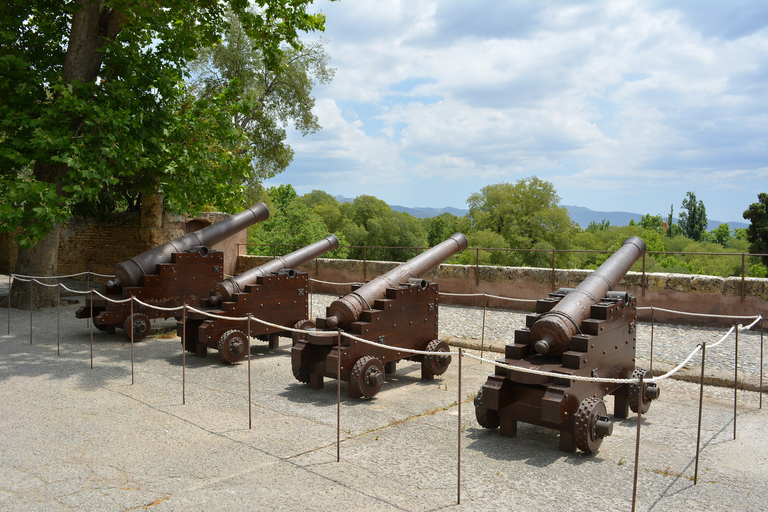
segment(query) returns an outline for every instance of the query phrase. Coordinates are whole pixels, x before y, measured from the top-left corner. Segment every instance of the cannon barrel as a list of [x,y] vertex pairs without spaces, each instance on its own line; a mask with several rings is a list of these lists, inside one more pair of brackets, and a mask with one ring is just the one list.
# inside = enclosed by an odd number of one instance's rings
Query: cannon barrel
[[209,303],[214,304],[230,300],[234,293],[241,292],[243,286],[255,282],[257,277],[267,275],[285,269],[294,269],[314,259],[327,252],[337,249],[339,245],[339,241],[335,235],[330,235],[321,240],[292,252],[284,256],[276,258],[262,265],[225,280],[216,285],[214,295],[210,296]]
[[207,248],[220,242],[251,225],[269,218],[269,211],[265,203],[259,202],[252,207],[237,214],[205,227],[195,232],[187,234],[153,248],[137,256],[115,265],[115,273],[119,286],[139,286],[144,275],[156,273],[156,265],[169,262],[173,253],[185,252],[200,247],[202,251],[207,252]]
[[453,255],[466,248],[468,244],[466,237],[461,233],[454,233],[451,237],[412,259],[400,265],[335,301],[329,306],[327,316],[325,320],[326,326],[333,329],[339,326],[346,326],[359,319],[360,314],[364,311],[370,309],[374,300],[385,296],[387,288],[392,288],[417,276],[428,272]]
[[626,239],[622,246],[580,284],[570,292],[548,312],[540,316],[530,328],[530,336],[537,353],[550,356],[560,355],[569,349],[571,337],[580,332],[581,321],[589,317],[591,306],[599,302],[620,281],[635,262],[645,254],[646,246],[642,239],[633,236]]

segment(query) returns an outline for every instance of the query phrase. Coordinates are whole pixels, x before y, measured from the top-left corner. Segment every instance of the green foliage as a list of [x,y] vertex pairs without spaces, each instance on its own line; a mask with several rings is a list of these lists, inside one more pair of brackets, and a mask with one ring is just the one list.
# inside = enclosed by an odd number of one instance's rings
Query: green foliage
[[[458,222],[458,217],[449,213],[444,213],[435,217],[423,219],[422,223],[426,232],[427,244],[431,247],[436,245],[449,238],[452,234],[461,231],[457,228]],[[491,247],[489,246],[478,246],[481,247]]]
[[697,200],[694,192],[688,191],[682,203],[682,209],[678,223],[680,228],[685,236],[694,240],[700,240],[707,227],[707,219],[705,206],[701,200]]
[[660,214],[653,216],[649,214],[645,214],[640,219],[639,226],[646,230],[651,231],[655,231],[659,233],[663,233],[663,222],[662,218]]
[[[479,193],[472,194],[467,201],[470,210],[469,216],[476,230],[489,230],[504,237],[509,247],[521,249],[538,248],[549,248],[564,249],[569,246],[569,240],[574,230],[565,208],[557,205],[560,199],[557,195],[552,184],[535,177],[520,180],[514,184],[504,183],[483,187]],[[534,264],[540,259],[540,255],[534,252],[523,254],[522,260],[527,264]]]
[[[751,204],[743,214],[744,219],[749,220],[750,224],[746,231],[746,237],[750,244],[749,249],[751,253],[764,254],[768,254],[768,193],[762,192],[758,194],[758,202]],[[768,256],[762,256],[761,258],[763,265],[768,266]]]
[[[268,220],[255,226],[249,239],[250,244],[258,244],[249,248],[250,254],[265,255],[283,255],[320,240],[328,235],[328,231],[322,219],[313,212],[308,206],[298,199],[296,192],[291,185],[281,185],[277,187],[272,187],[267,191],[272,201],[274,207]],[[325,257],[344,258],[348,257],[348,248],[343,235],[335,234],[341,243],[339,249],[326,254]]]
[[610,221],[604,219],[600,222],[591,221],[586,229],[586,231],[590,232],[603,231],[610,227]]
[[[144,2],[109,0],[98,2],[69,2],[55,6],[44,0],[6,2],[0,15],[0,98],[0,192],[4,198],[0,210],[0,230],[12,231],[21,226],[20,242],[28,247],[68,219],[75,207],[85,211],[103,211],[121,203],[126,207],[136,207],[142,193],[163,193],[167,210],[184,214],[209,206],[230,211],[242,205],[242,182],[258,177],[250,162],[256,156],[246,132],[232,124],[232,119],[249,111],[250,104],[232,86],[206,98],[192,96],[182,83],[187,63],[196,57],[196,52],[219,41],[227,25],[226,8],[240,21],[244,33],[261,48],[265,68],[279,71],[287,43],[293,51],[300,51],[299,33],[323,29],[324,16],[306,13],[307,0],[259,0],[259,11],[247,11],[247,2],[195,0]],[[93,45],[67,45],[70,40],[93,41]],[[89,11],[90,15],[79,15],[79,10]]]

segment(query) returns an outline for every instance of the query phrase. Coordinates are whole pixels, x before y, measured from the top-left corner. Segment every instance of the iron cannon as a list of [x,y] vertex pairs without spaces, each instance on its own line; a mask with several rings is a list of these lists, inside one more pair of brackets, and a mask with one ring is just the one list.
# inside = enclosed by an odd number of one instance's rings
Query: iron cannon
[[[304,328],[315,326],[308,319],[308,274],[295,269],[328,252],[339,247],[339,240],[332,234],[326,238],[218,283],[213,287],[210,297],[201,304],[204,313],[188,312],[186,319],[186,327],[181,319],[177,324],[177,333],[181,337],[186,349],[199,357],[206,357],[208,348],[218,350],[220,361],[225,364],[233,364],[243,359],[247,354],[250,344],[247,321],[238,319],[249,315],[279,326],[299,326]],[[278,348],[280,335],[291,336],[283,328],[250,321],[250,336],[269,342],[269,348]],[[208,314],[231,318],[226,319],[210,317]]]
[[[316,319],[316,331],[295,336],[291,353],[293,374],[298,381],[309,384],[312,389],[322,389],[324,377],[340,379],[349,383],[347,392],[351,398],[372,397],[378,393],[387,374],[393,374],[399,360],[413,360],[421,363],[421,379],[431,380],[445,372],[451,361],[450,355],[415,355],[397,349],[407,349],[432,352],[449,352],[447,344],[438,340],[438,284],[417,277],[428,272],[453,255],[468,247],[464,234],[456,233],[445,241],[363,285],[357,285],[348,293],[335,301],[327,308],[326,316]],[[343,338],[339,352],[336,338],[328,336],[327,332],[341,329],[363,339],[386,345],[386,348]]]
[[[214,245],[258,222],[266,220],[269,216],[269,209],[260,201],[250,208],[192,233],[184,235],[115,265],[115,279],[108,282],[104,294],[111,299],[123,300],[133,296],[145,303],[166,308],[181,307],[184,303],[197,305],[203,299],[207,298],[216,285],[224,279],[223,252],[209,249]],[[134,305],[132,314],[130,303],[116,303],[99,297],[87,298],[85,305],[76,312],[76,318],[88,318],[93,316],[94,327],[112,334],[118,328],[123,328],[127,338],[131,339],[131,327],[134,341],[141,340],[150,333],[150,319],[180,316],[179,312],[171,312]]]
[[[513,369],[498,366],[479,391],[474,401],[477,422],[483,427],[493,429],[500,427],[501,436],[516,436],[518,421],[560,430],[559,447],[565,451],[581,450],[588,453],[596,451],[604,438],[612,433],[613,423],[609,418],[603,396],[614,395],[614,418],[628,418],[629,410],[646,413],[651,401],[659,397],[659,390],[654,383],[644,383],[642,389],[637,383],[625,384],[576,380],[570,377],[597,377],[613,379],[651,379],[650,371],[635,367],[636,333],[636,298],[626,292],[611,291],[645,252],[645,244],[639,237],[629,237],[619,249],[574,289],[561,289],[545,298],[537,301],[536,312],[527,316],[526,327],[515,331],[514,342],[505,346],[505,357],[497,361]],[[536,370],[563,375],[555,377],[533,374],[523,370]]]

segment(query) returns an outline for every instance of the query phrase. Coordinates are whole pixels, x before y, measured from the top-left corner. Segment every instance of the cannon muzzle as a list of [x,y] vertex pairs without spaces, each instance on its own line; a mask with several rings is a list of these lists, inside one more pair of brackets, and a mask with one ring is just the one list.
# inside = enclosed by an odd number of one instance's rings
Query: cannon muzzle
[[269,218],[269,210],[264,203],[258,202],[253,207],[194,232],[187,234],[149,250],[135,257],[115,265],[115,273],[119,286],[139,286],[144,275],[156,273],[156,265],[169,262],[173,253],[185,252],[192,250],[198,250],[200,254],[207,254],[208,248],[226,239],[251,225]]
[[566,294],[564,298],[549,311],[540,316],[530,329],[531,340],[537,353],[552,356],[560,355],[569,349],[571,337],[580,331],[581,322],[589,317],[591,306],[599,302],[626,274],[634,263],[645,254],[646,246],[642,239],[633,236],[626,239],[621,247],[577,287]]
[[286,255],[272,260],[258,267],[253,268],[234,277],[224,280],[216,285],[214,294],[209,298],[209,303],[213,305],[230,300],[235,293],[241,292],[246,284],[254,283],[257,277],[266,275],[285,269],[294,269],[307,263],[325,253],[339,248],[339,241],[336,236],[331,234],[323,239]]
[[357,320],[362,312],[371,308],[371,304],[377,299],[385,296],[387,288],[391,288],[432,270],[450,257],[466,248],[468,244],[466,237],[461,233],[455,233],[451,237],[405,263],[400,265],[333,302],[329,307],[325,322],[326,326],[332,329],[342,326],[348,326],[353,322]]

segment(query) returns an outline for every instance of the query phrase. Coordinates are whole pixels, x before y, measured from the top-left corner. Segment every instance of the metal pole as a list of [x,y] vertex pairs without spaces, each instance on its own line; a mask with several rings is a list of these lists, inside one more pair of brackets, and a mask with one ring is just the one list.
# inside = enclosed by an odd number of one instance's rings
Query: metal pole
[[363,271],[364,277],[363,281],[367,281],[367,247],[363,245]]
[[57,279],[57,356],[60,356],[60,294],[60,286]]
[[706,341],[700,344],[702,348],[701,368],[700,385],[699,407],[698,416],[697,441],[696,446],[695,466],[694,479],[694,485],[698,484],[697,483],[698,472],[699,454],[700,450],[701,428],[703,402],[704,380],[705,358],[706,354]]
[[[90,271],[88,271],[87,276],[87,289],[89,289],[91,288],[90,283],[90,278],[91,274]],[[92,319],[90,316],[87,321],[87,325],[90,325]]]
[[552,255],[552,273],[551,277],[552,283],[552,290],[554,293],[555,289],[555,251],[553,248]]
[[250,348],[251,332],[250,325],[251,327],[251,315],[250,311],[247,315],[247,341],[248,369],[248,392],[249,414],[249,430],[252,429],[252,393],[251,370],[251,352]]
[[760,377],[760,382],[759,405],[760,410],[762,407],[763,383],[763,361],[764,357],[763,355],[764,339],[763,320],[761,317],[760,324]]
[[11,298],[12,285],[11,274],[11,270],[9,267],[8,282],[8,286],[7,309],[7,318],[8,322],[7,329],[7,334],[10,335],[10,320]]
[[337,335],[337,405],[337,462],[340,462],[340,410],[341,378],[340,374],[341,350],[341,331],[339,328]]
[[[634,512],[636,507],[637,480],[638,478],[639,453],[641,424],[642,416],[642,404],[638,407],[637,416],[636,443],[635,456],[634,477],[632,503],[632,511]],[[639,385],[640,393],[643,393],[644,387],[644,375],[641,373],[639,377]]]
[[183,371],[182,386],[182,404],[185,405],[186,404],[185,397],[185,390],[186,356],[186,313],[187,307],[186,302],[183,303],[182,324],[182,367]]
[[457,449],[458,453],[457,458],[457,504],[461,504],[461,424],[462,402],[462,359],[463,353],[462,348],[459,348],[458,375],[458,421],[457,444]]
[[736,440],[737,416],[737,400],[738,378],[738,353],[739,331],[738,324],[735,327],[735,353],[734,376],[734,404],[733,439]]
[[651,305],[651,326],[650,349],[650,365],[649,371],[653,371],[653,358],[654,336],[654,330],[655,324],[654,313],[654,309]]
[[[90,349],[91,369],[93,369],[93,336],[94,322],[90,322]],[[90,297],[89,303],[90,305],[90,317],[93,318],[93,289],[91,288],[89,289]]]
[[476,248],[476,265],[475,272],[476,286],[479,285],[479,248]]
[[744,302],[745,298],[745,253],[742,253],[742,260],[741,287],[741,302]]
[[646,255],[644,251],[642,259],[642,272],[641,289],[641,293],[642,297],[645,297],[646,287]]
[[480,357],[482,358],[483,357],[484,347],[484,337],[486,318],[486,295],[484,291],[483,293],[483,315],[481,335],[481,352]]
[[309,285],[310,283],[309,304],[309,319],[313,318],[313,281],[310,280]]
[[29,283],[30,289],[30,345],[32,345],[32,323],[33,301],[33,289],[34,279],[30,279]]
[[134,383],[134,335],[133,320],[134,322],[133,313],[133,303],[134,297],[132,294],[130,297],[130,320],[128,323],[130,331],[131,351],[131,366],[132,380],[131,385],[135,384]]

